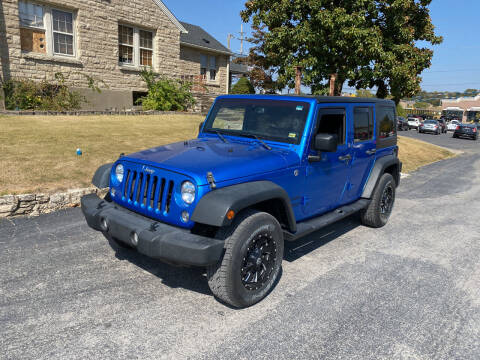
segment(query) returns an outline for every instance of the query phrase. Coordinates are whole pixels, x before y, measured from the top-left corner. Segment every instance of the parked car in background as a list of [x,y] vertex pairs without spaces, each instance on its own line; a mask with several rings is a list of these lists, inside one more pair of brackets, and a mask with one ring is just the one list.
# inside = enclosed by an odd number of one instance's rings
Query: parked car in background
[[458,137],[466,138],[470,138],[474,140],[478,139],[479,130],[476,124],[458,124],[456,128],[453,135],[454,138],[460,138]]
[[440,125],[438,121],[430,119],[425,121],[420,125],[419,130],[420,133],[432,133],[437,135],[441,134],[442,130]]
[[408,118],[408,121],[409,129],[418,129],[421,123],[419,119],[411,117],[412,118]]
[[397,129],[400,131],[408,131],[410,128],[407,120],[403,117],[399,117],[401,116],[397,117]]
[[447,133],[447,129],[446,122],[444,119],[440,119],[438,120],[437,120],[441,128],[441,132],[443,133]]
[[451,120],[447,125],[447,131],[455,131],[456,127],[460,124],[462,124],[457,120]]

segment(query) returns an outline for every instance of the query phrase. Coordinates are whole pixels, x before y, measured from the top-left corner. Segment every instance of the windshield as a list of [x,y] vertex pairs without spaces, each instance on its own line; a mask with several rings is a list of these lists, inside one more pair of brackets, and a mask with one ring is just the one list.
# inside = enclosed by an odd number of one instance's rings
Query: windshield
[[219,99],[215,104],[204,126],[204,132],[227,134],[236,136],[257,137],[264,139],[295,144],[299,144],[302,136],[310,107],[310,104],[306,102],[296,101],[245,99]]
[[434,120],[428,120],[423,123],[425,124],[435,124],[436,126],[437,122]]

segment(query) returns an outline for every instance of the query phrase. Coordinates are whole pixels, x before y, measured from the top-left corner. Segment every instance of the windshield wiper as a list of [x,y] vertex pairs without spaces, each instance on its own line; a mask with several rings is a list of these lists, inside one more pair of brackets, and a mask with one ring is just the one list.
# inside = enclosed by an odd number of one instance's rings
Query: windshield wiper
[[268,145],[261,139],[256,135],[252,134],[250,135],[252,136],[262,144],[267,150],[271,150],[272,148]]
[[227,143],[227,140],[225,138],[219,131],[215,130],[215,132],[221,140],[225,143]]

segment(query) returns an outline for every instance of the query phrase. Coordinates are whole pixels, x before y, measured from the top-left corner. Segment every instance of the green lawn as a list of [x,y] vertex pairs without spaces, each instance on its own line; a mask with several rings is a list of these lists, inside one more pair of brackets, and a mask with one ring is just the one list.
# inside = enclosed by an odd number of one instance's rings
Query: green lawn
[[[198,132],[198,125],[204,118],[198,115],[184,114],[186,115],[132,116],[0,116],[0,195],[36,192],[51,192],[73,188],[90,186],[91,177],[99,165],[116,160],[120,153],[130,153],[155,146],[196,137]],[[76,148],[82,149],[83,156],[76,156]]]

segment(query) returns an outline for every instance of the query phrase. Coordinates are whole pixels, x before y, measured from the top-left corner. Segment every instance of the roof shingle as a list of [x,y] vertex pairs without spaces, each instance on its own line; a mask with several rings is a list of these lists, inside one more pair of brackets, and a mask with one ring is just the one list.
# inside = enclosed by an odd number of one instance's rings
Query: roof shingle
[[222,45],[221,43],[199,26],[181,22],[182,26],[189,32],[187,33],[180,33],[180,42],[183,44],[206,48],[216,52],[231,53],[229,49]]

